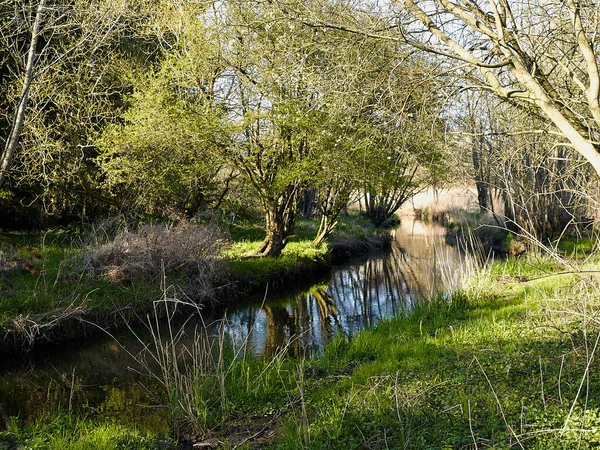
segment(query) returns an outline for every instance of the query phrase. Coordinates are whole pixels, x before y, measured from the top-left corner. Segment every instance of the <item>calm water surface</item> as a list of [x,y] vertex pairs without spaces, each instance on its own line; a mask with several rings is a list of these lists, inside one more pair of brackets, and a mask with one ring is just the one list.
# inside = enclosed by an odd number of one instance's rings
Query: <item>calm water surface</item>
[[[208,334],[226,333],[239,345],[244,345],[256,355],[269,356],[284,348],[293,355],[315,355],[339,333],[351,336],[363,329],[409,308],[423,297],[452,289],[463,270],[465,256],[444,242],[444,229],[438,225],[405,218],[396,230],[391,251],[334,268],[329,278],[304,291],[286,295],[269,295],[226,312],[224,317],[203,318]],[[159,431],[166,430],[163,414],[146,388],[154,382],[142,373],[130,354],[138,352],[142,344],[127,331],[117,335],[118,343],[113,338],[97,339],[90,343],[75,343],[35,358],[18,367],[0,368],[0,429],[4,428],[10,416],[16,416],[28,422],[49,416],[60,408],[102,417],[114,417],[124,423]],[[186,324],[191,330],[203,325],[198,321]],[[142,330],[137,333],[143,340],[150,337]]]

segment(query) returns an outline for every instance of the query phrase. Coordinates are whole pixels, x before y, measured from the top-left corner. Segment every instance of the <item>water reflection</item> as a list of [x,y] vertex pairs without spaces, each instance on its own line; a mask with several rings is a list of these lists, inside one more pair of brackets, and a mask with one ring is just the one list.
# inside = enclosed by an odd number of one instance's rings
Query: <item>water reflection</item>
[[[458,251],[445,243],[443,227],[405,219],[395,232],[391,251],[335,268],[328,281],[314,286],[305,293],[262,299],[226,313],[224,320],[208,327],[209,335],[225,331],[238,346],[246,345],[257,355],[270,356],[284,349],[291,355],[314,355],[339,333],[351,336],[363,329],[409,308],[422,297],[447,289],[465,261]],[[137,368],[129,353],[136,353],[142,344],[127,331],[117,336],[120,346],[111,338],[89,344],[75,343],[48,354],[32,363],[30,367],[14,368],[0,372],[0,429],[4,428],[8,417],[16,415],[29,422],[37,418],[49,417],[60,408],[105,417],[113,417],[124,423],[155,430],[165,430],[167,426],[162,411],[154,407],[161,401],[150,396],[152,379],[131,369]],[[191,323],[187,339],[191,340],[200,322]],[[143,330],[137,335],[145,340]]]
[[412,306],[418,299],[442,291],[455,274],[460,272],[459,266],[464,263],[464,257],[454,248],[447,245],[444,239],[444,229],[438,225],[405,219],[395,232],[391,251],[374,256],[367,260],[357,261],[334,269],[328,284],[315,286],[307,292],[289,297],[270,300],[259,306],[229,312],[225,331],[239,343],[246,342],[255,354],[269,356],[285,347],[293,355],[311,355],[316,353],[329,341],[340,333],[350,336],[367,327],[372,327],[383,318],[394,316]]

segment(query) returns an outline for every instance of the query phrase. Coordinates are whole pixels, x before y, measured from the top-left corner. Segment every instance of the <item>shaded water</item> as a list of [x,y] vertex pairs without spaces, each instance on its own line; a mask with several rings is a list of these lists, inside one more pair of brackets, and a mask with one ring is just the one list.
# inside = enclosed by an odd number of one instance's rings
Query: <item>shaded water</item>
[[[447,292],[465,271],[465,258],[454,248],[444,242],[444,229],[439,225],[405,219],[395,231],[391,251],[333,268],[330,278],[313,286],[307,291],[281,296],[269,296],[225,312],[225,319],[207,327],[210,333],[223,331],[239,345],[245,344],[256,355],[270,356],[284,347],[293,355],[315,355],[339,333],[351,336],[387,317],[391,317],[408,308],[420,299],[438,292]],[[158,431],[166,430],[164,411],[154,406],[158,402],[148,393],[152,380],[136,371],[135,362],[128,352],[137,352],[140,344],[128,331],[117,336],[119,344],[109,337],[88,343],[75,343],[28,362],[22,367],[0,368],[0,429],[5,428],[9,416],[16,416],[28,422],[50,416],[59,409],[105,417],[116,417],[120,422]],[[207,317],[205,323],[214,320]]]

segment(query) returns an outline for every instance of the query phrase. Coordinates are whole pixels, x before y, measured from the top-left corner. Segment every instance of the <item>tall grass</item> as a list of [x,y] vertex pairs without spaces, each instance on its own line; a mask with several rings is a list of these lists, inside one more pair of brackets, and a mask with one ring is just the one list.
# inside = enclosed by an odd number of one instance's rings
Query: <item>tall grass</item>
[[[196,304],[177,298],[171,288],[165,288],[162,300],[155,301],[153,313],[147,316],[145,327],[151,336],[149,340],[131,328],[142,349],[135,352],[125,349],[135,361],[140,371],[155,380],[161,389],[154,393],[162,408],[166,410],[173,437],[177,441],[188,440],[195,436],[209,437],[212,429],[227,421],[236,422],[243,416],[260,415],[273,415],[290,404],[295,404],[300,387],[298,371],[294,370],[295,362],[286,359],[287,347],[283,347],[273,356],[265,360],[255,357],[249,349],[248,339],[241,342],[234,342],[225,331],[229,326],[226,318],[209,324],[204,322],[201,308]],[[180,310],[184,310],[186,319],[182,321]]]

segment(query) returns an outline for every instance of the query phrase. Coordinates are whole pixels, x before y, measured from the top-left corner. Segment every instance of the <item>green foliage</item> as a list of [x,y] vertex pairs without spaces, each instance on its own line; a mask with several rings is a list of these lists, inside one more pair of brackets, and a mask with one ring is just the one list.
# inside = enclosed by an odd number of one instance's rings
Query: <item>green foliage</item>
[[72,415],[65,413],[59,413],[50,421],[39,421],[33,424],[24,425],[19,423],[15,418],[8,423],[7,431],[0,431],[0,445],[8,450],[16,449],[41,450],[151,450],[159,448],[153,438],[134,429],[129,429],[113,422],[99,422],[82,419],[75,419]]
[[557,242],[558,249],[564,254],[569,257],[573,257],[575,258],[590,255],[597,247],[597,237],[586,237],[564,236]]
[[210,57],[219,49],[210,43],[206,29],[201,22],[188,29],[188,38],[163,59],[157,68],[148,72],[136,80],[135,92],[128,99],[129,107],[123,116],[124,124],[106,127],[101,138],[96,142],[102,151],[98,160],[105,175],[107,188],[129,204],[150,211],[163,210],[174,206],[179,213],[185,210],[193,214],[201,207],[205,207],[216,190],[217,179],[221,166],[216,149],[223,140],[224,131],[222,111],[211,94],[215,87],[214,71],[219,69],[209,65]]

